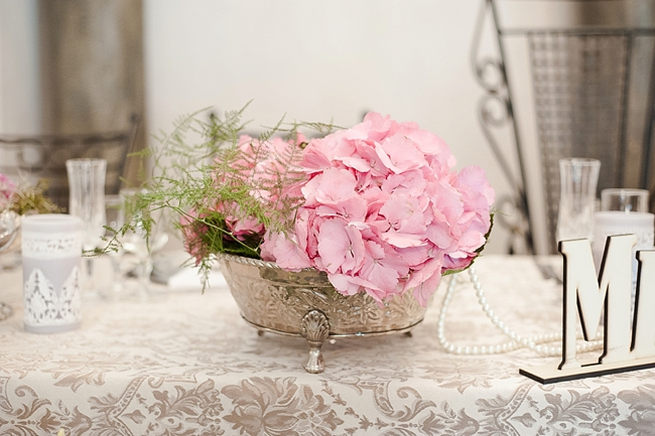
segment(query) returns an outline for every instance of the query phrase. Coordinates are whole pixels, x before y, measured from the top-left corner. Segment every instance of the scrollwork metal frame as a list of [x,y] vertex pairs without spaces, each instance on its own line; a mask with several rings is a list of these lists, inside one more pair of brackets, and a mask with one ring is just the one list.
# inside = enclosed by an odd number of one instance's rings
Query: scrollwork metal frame
[[[513,192],[497,200],[497,222],[511,231],[513,237],[510,250],[519,236],[524,242],[526,252],[535,253],[535,236],[530,224],[538,225],[527,194],[528,182],[536,187],[526,176],[526,148],[533,140],[524,142],[518,125],[507,66],[507,53],[515,47],[508,40],[526,40],[528,53],[537,131],[535,141],[540,161],[538,165],[544,178],[546,221],[546,238],[538,239],[551,253],[556,251],[555,237],[559,194],[558,159],[574,156],[596,158],[603,162],[604,169],[599,180],[599,189],[620,186],[637,187],[655,190],[651,168],[655,165],[654,155],[655,59],[651,48],[655,35],[655,26],[645,18],[637,23],[623,18],[611,21],[595,19],[613,12],[602,2],[575,0],[558,0],[573,19],[554,24],[530,25],[511,23],[518,16],[509,14],[511,0],[482,0],[476,21],[470,53],[470,63],[476,80],[484,92],[477,107],[479,126],[504,176]],[[507,149],[501,149],[498,134],[501,128],[510,130],[516,156],[508,157]],[[494,46],[491,55],[481,47],[492,33]],[[641,12],[655,11],[655,3],[651,0]],[[540,1],[550,7],[555,2]],[[640,156],[638,164],[633,161]]]
[[[511,93],[508,83],[506,68],[503,60],[505,51],[498,24],[498,14],[493,0],[486,0],[481,4],[472,43],[470,61],[477,82],[485,91],[478,104],[478,120],[483,133],[504,176],[514,192],[497,200],[497,209],[501,212],[496,215],[498,224],[509,229],[513,239],[520,238],[529,252],[534,254],[534,243],[529,224],[530,219],[525,169],[521,163],[523,159],[519,132],[513,109]],[[518,161],[519,177],[515,176],[512,166],[502,152],[493,130],[510,126],[514,137],[514,145]],[[497,57],[483,56],[480,51],[481,42],[485,24],[488,19],[492,21],[496,36],[498,51]],[[510,242],[509,252],[514,253],[514,243]],[[508,217],[518,217],[513,220]]]

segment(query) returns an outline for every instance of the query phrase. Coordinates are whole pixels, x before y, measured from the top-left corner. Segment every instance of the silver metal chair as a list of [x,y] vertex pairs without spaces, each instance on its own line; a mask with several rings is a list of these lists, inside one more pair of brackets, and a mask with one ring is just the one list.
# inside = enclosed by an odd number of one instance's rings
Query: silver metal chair
[[[510,212],[498,214],[498,222],[511,228],[516,239],[522,239],[529,252],[556,252],[555,232],[559,200],[559,159],[563,157],[587,157],[602,161],[598,190],[610,187],[653,187],[653,110],[655,91],[655,2],[651,0],[631,1],[555,0],[485,0],[480,13],[472,50],[472,61],[476,76],[486,92],[480,103],[480,120],[482,128],[510,184],[516,190],[511,198],[501,199],[500,207]],[[485,29],[493,34],[497,49],[492,57],[484,57]],[[499,138],[503,129],[509,130],[515,149],[507,149]],[[540,230],[535,224],[541,211],[546,215]],[[533,192],[542,191],[541,205]]]
[[133,152],[139,121],[138,116],[134,115],[130,118],[128,127],[121,131],[63,135],[14,135],[0,136],[0,172],[12,175],[19,180],[28,179],[32,182],[39,180],[45,180],[48,186],[46,193],[51,200],[64,210],[68,209],[68,183],[65,162],[71,158],[102,158],[107,160],[106,194],[118,194],[123,180],[128,155]]

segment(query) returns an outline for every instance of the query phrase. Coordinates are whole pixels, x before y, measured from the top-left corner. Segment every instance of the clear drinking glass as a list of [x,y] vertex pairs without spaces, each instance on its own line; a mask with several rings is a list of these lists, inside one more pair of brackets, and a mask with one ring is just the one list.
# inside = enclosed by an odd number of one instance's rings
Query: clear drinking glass
[[[97,159],[81,158],[67,160],[66,164],[69,186],[69,214],[80,218],[83,223],[83,250],[87,251],[96,249],[101,246],[106,221],[104,197],[105,193],[106,159]],[[93,268],[94,262],[92,258],[87,258],[83,263],[82,288],[87,292],[97,290],[93,280]]]
[[126,263],[132,258],[132,265],[128,265],[128,273],[135,275],[137,279],[135,294],[141,297],[148,296],[150,289],[150,277],[153,267],[152,254],[164,247],[168,240],[168,236],[164,230],[163,216],[159,214],[151,215],[153,221],[148,241],[146,237],[146,232],[140,221],[142,217],[136,215],[144,212],[136,209],[136,203],[139,195],[146,194],[148,190],[138,189],[122,189],[119,194],[121,199],[121,211],[119,221],[119,227],[128,222],[134,227],[127,231],[122,238],[121,243]]
[[559,161],[560,171],[560,198],[557,227],[557,240],[584,238],[592,239],[596,193],[600,167],[600,160],[585,158],[566,158]]

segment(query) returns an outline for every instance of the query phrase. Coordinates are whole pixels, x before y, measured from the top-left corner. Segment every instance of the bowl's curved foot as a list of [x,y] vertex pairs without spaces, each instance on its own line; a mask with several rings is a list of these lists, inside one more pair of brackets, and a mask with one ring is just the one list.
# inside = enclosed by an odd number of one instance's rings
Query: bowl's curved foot
[[329,336],[330,327],[328,318],[323,312],[317,309],[312,309],[305,314],[301,321],[300,330],[301,335],[306,339],[309,347],[308,357],[304,367],[307,372],[316,374],[324,372],[324,360],[321,351],[321,347],[323,343]]

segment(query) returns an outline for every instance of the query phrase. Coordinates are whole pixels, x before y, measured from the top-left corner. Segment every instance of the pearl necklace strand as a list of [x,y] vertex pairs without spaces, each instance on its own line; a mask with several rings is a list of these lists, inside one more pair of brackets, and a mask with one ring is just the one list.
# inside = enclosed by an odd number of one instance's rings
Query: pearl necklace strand
[[[518,334],[507,326],[494,312],[488,302],[478,276],[473,265],[468,270],[469,278],[475,290],[478,301],[484,312],[494,326],[511,340],[502,344],[465,346],[455,345],[446,339],[444,332],[446,314],[454,293],[457,280],[457,274],[451,276],[439,315],[437,326],[437,337],[442,347],[449,353],[461,355],[479,355],[504,353],[523,348],[528,348],[543,356],[554,356],[563,354],[561,346],[548,345],[557,341],[562,342],[562,333],[551,333],[525,337]],[[602,349],[602,341],[595,340],[577,345],[577,352],[583,352]]]

